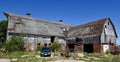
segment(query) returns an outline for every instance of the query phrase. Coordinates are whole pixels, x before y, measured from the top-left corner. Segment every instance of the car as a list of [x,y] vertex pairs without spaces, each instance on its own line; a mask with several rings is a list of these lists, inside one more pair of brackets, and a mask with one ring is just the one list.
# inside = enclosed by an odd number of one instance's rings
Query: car
[[43,57],[50,57],[51,55],[51,51],[49,47],[43,47],[41,50],[40,56]]

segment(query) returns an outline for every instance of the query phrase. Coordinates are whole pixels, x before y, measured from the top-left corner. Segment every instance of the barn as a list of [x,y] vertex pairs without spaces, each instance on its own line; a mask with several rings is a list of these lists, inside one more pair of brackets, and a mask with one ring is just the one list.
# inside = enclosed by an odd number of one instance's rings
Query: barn
[[38,45],[43,45],[44,47],[44,45],[48,46],[52,43],[57,42],[63,45],[64,46],[66,46],[66,42],[65,37],[66,33],[65,35],[65,30],[68,30],[71,26],[72,25],[63,24],[61,19],[60,22],[56,23],[58,22],[53,22],[46,20],[39,19],[33,18],[32,18],[30,13],[26,13],[26,16],[23,16],[10,13],[6,12],[4,12],[4,13],[8,20],[7,35],[7,40],[8,40],[12,37],[10,36],[16,35],[14,36],[19,36],[21,33],[25,35],[23,38],[24,38],[25,42],[25,46],[27,49],[28,50],[36,50],[36,49]]
[[94,52],[99,53],[104,52],[108,50],[115,50],[116,46],[116,40],[117,36],[115,28],[111,20],[109,19],[111,18],[106,18],[102,19],[95,21],[87,23],[82,25],[71,27],[68,32],[67,45],[70,51],[81,52],[85,52],[90,53]]
[[23,38],[25,42],[25,47],[26,45],[27,50],[36,50],[37,46],[41,45],[45,45],[49,46],[52,43],[57,42],[63,45],[65,49],[66,48],[67,48],[72,52],[85,52],[92,53],[94,52],[99,53],[106,52],[108,50],[112,50],[112,51],[116,49],[116,40],[117,36],[115,28],[110,18],[106,18],[91,22],[77,26],[72,26],[69,24],[64,24],[61,19],[60,22],[53,22],[48,20],[44,20],[40,19],[32,18],[30,13],[26,13],[26,16],[24,16],[13,14],[8,12],[4,12],[4,13],[8,20],[7,35],[7,40],[9,40],[13,35],[18,36],[22,33],[25,35]]

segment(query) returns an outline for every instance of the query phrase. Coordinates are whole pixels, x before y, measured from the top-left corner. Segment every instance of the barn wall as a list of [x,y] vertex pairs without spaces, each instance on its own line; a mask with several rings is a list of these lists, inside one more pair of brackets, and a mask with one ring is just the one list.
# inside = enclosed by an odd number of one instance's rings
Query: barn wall
[[93,43],[93,49],[95,53],[101,53],[102,51],[102,44],[100,43]]
[[[103,51],[103,45],[100,43],[93,43],[93,52],[96,53],[102,53]],[[82,53],[84,49],[83,44],[81,43],[77,43],[79,44],[75,44],[74,52],[75,51],[76,52],[78,52]]]
[[116,44],[115,43],[111,43],[109,44],[109,48],[111,51],[115,51],[116,49]]
[[116,36],[112,25],[110,21],[109,20],[105,22],[102,34],[101,35],[101,43],[110,43],[108,42],[116,43]]
[[[44,46],[44,44],[47,44],[48,47],[50,43],[51,45],[51,36],[34,36],[31,38],[35,38],[34,39],[33,41],[37,41],[35,42],[39,43]],[[64,44],[65,46],[66,42],[65,39],[60,37],[55,37],[54,41],[56,41],[61,44]],[[29,40],[31,37],[29,36],[25,37],[25,39],[29,41]]]
[[82,53],[83,51],[83,44],[81,43],[77,43],[79,44],[75,44],[74,48],[75,47],[74,51],[75,49],[75,52],[79,52]]
[[[26,51],[27,50],[36,50],[38,45],[38,43],[43,46],[44,46],[46,43],[48,47],[51,43],[51,36],[41,36],[29,34],[27,34],[27,36],[26,34],[24,38],[23,36],[23,38],[25,42]],[[56,40],[58,43],[63,44],[61,45],[65,47],[66,45],[66,41],[64,37],[56,37],[57,39]],[[19,33],[9,33],[8,36],[8,41],[13,35],[17,36],[21,36],[20,35]],[[54,40],[55,42],[55,39]]]

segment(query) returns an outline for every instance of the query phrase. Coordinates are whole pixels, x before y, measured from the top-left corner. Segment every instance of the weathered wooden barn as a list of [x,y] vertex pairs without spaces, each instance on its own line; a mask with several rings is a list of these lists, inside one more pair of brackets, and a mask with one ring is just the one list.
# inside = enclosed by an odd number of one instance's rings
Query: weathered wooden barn
[[33,18],[29,15],[32,15],[29,13],[28,12],[26,16],[22,16],[6,12],[4,12],[4,13],[8,20],[7,36],[7,40],[12,36],[14,35],[19,36],[21,32],[22,33],[26,35],[23,37],[25,41],[25,45],[28,51],[29,50],[36,50],[37,45],[46,45],[48,46],[52,43],[56,42],[60,43],[65,47],[67,47],[70,51],[77,52],[86,52],[90,53],[93,52],[97,52],[99,53],[107,51],[108,49],[111,50],[115,50],[116,46],[116,40],[117,36],[114,25],[110,19],[111,18],[106,18],[92,22],[77,26],[74,26],[74,27],[70,25],[62,23],[62,21],[58,22],[59,23],[48,21],[49,20],[44,20]]
[[62,21],[61,21],[57,23],[48,21],[49,20],[44,20],[36,19],[29,16],[32,14],[28,13],[27,12],[26,16],[22,16],[6,12],[3,13],[6,15],[6,16],[8,20],[7,36],[7,40],[12,36],[14,35],[19,36],[21,32],[22,33],[25,35],[24,38],[26,44],[27,50],[35,50],[37,46],[38,45],[42,44],[43,45],[47,45],[47,46],[54,42],[57,42],[63,44],[65,47],[66,43],[65,38],[66,33],[65,35],[65,30],[67,30],[72,26],[65,24],[63,24]]
[[73,27],[69,29],[68,36],[67,40],[68,40],[67,44],[69,49],[72,51],[81,52],[87,52],[89,53],[94,52],[98,52],[98,53],[107,51],[108,49],[111,50],[115,50],[116,46],[116,40],[117,36],[114,25],[113,24],[111,20],[109,19],[111,18],[106,18],[92,22],[88,23],[78,26]]

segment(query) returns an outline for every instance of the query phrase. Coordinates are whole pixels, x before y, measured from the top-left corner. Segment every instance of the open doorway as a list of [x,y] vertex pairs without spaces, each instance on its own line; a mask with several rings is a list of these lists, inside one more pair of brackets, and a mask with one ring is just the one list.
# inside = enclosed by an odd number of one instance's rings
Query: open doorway
[[55,36],[51,36],[51,43],[54,43]]
[[47,47],[47,43],[45,43],[44,46]]
[[93,44],[84,44],[84,52],[91,53],[93,53]]
[[68,47],[70,52],[74,52],[74,44],[68,44]]

